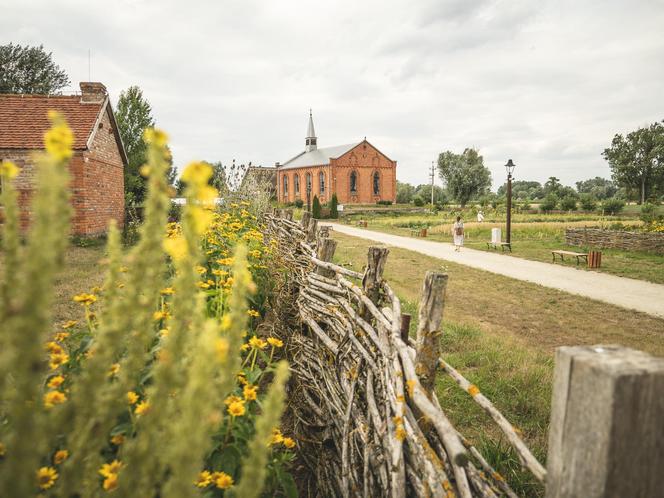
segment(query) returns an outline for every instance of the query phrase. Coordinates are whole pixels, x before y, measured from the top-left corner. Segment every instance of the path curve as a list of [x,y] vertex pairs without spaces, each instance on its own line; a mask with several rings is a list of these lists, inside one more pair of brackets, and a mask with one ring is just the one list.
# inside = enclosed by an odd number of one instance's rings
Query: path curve
[[664,285],[596,272],[580,270],[564,266],[541,262],[495,253],[463,248],[461,252],[455,252],[453,245],[449,243],[435,242],[373,231],[335,223],[329,223],[335,231],[345,234],[416,252],[440,259],[446,260],[490,272],[556,289],[664,318]]

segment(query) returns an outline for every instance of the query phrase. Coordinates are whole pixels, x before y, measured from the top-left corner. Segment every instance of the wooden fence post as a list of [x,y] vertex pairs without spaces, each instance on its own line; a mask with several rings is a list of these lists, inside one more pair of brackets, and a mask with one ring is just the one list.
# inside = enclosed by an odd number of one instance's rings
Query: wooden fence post
[[292,221],[293,217],[293,210],[291,209],[285,209],[283,213],[285,219]]
[[311,213],[308,211],[304,211],[302,214],[301,223],[302,228],[307,231],[309,224],[309,222],[311,218]]
[[[319,260],[328,262],[332,261],[333,256],[337,246],[337,241],[333,239],[327,238],[318,239],[320,240],[316,249],[317,257]],[[330,278],[334,278],[335,274],[334,270],[319,267],[315,270],[317,274]]]
[[440,336],[442,332],[442,320],[444,308],[445,294],[448,279],[448,275],[441,272],[427,271],[423,283],[420,300],[418,316],[416,359],[416,371],[423,387],[427,392],[427,396],[431,397],[434,389],[437,368],[440,355]]
[[365,275],[363,279],[363,287],[366,294],[373,303],[379,306],[380,296],[380,284],[385,265],[389,252],[388,248],[380,246],[370,246],[368,250],[368,255],[367,266]]
[[617,346],[561,347],[556,352],[547,466],[546,498],[645,497],[664,496],[662,485],[662,472],[664,468],[664,359],[654,357],[642,352]]
[[307,229],[306,240],[307,244],[310,244],[316,240],[317,229],[318,225],[318,220],[314,219],[310,217]]

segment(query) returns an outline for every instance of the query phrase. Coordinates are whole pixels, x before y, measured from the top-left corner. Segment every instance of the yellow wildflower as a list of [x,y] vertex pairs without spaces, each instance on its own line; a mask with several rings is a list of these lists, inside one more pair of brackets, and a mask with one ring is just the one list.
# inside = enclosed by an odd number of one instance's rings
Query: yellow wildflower
[[78,322],[74,320],[70,320],[61,325],[63,329],[68,329],[74,327]]
[[403,426],[400,425],[396,427],[395,436],[399,441],[403,441],[406,437],[406,432]]
[[37,483],[40,488],[45,490],[51,488],[55,483],[58,478],[58,474],[55,468],[51,467],[41,467],[37,472]]
[[116,474],[112,474],[103,480],[103,489],[110,492],[116,489],[118,485],[118,475]]
[[170,331],[168,328],[164,328],[159,330],[159,335],[162,337],[166,337],[168,336]]
[[125,436],[122,434],[118,434],[113,436],[112,436],[110,440],[112,444],[118,446],[124,443],[125,439]]
[[0,164],[0,176],[4,177],[8,179],[13,179],[19,174],[20,170],[17,165],[10,161],[2,161]]
[[257,349],[263,349],[267,347],[267,342],[262,339],[255,336],[253,336],[248,342],[251,347]]
[[220,361],[224,361],[226,359],[229,349],[229,341],[224,338],[218,338],[215,343],[215,349],[218,357]]
[[109,370],[108,375],[110,377],[115,376],[120,370],[120,365],[119,363],[115,363],[113,364],[112,364]]
[[174,294],[175,290],[171,287],[167,287],[165,288],[160,290],[160,294],[163,295],[170,295]]
[[162,244],[163,248],[168,255],[175,261],[180,261],[187,255],[188,249],[187,242],[182,236],[178,236],[173,238],[166,238]]
[[62,347],[58,344],[56,342],[50,341],[51,342],[47,342],[45,347],[48,352],[52,354],[62,354],[64,351]]
[[55,342],[56,341],[63,342],[69,337],[69,333],[67,332],[59,332],[54,335]]
[[158,146],[165,146],[168,141],[168,135],[161,130],[154,128],[146,128],[143,133],[143,137],[145,142],[149,144],[154,144]]
[[212,475],[209,471],[205,470],[200,472],[198,476],[197,481],[194,483],[197,487],[202,488],[206,487],[212,483]]
[[248,309],[250,310],[247,310],[247,314],[252,317],[259,317],[260,315],[261,314],[257,311],[252,309]]
[[281,432],[278,428],[274,428],[272,431],[271,440],[271,444],[279,444],[283,442],[283,436]]
[[150,403],[147,401],[140,401],[142,402],[138,403],[135,409],[135,414],[139,416],[143,415],[149,412],[150,408]]
[[188,184],[201,186],[207,184],[208,180],[212,177],[213,172],[212,168],[208,163],[202,162],[193,162],[186,166],[181,176],[181,180]]
[[73,134],[62,115],[56,111],[49,111],[48,116],[52,126],[44,135],[44,144],[47,152],[57,160],[62,161],[69,159],[72,155],[72,147],[74,140]]
[[117,475],[122,467],[124,465],[120,461],[116,459],[109,463],[106,463],[102,465],[98,472],[104,477],[108,477],[112,475]]
[[294,447],[295,446],[295,442],[292,438],[288,437],[284,437],[282,443],[286,448],[290,449]]
[[67,399],[66,395],[60,391],[54,390],[55,391],[50,391],[45,394],[43,399],[45,408],[51,408],[56,405],[64,403]]
[[80,294],[73,297],[73,301],[83,304],[87,306],[88,306],[96,302],[97,298],[96,295],[83,293],[84,294]]
[[196,234],[203,235],[212,222],[214,215],[213,211],[204,208],[199,206],[191,206],[190,209],[191,219],[193,223],[193,228]]
[[242,344],[241,349],[240,347],[241,351],[245,351],[249,349],[249,345],[247,344]]
[[270,345],[274,347],[279,348],[283,347],[283,341],[277,338],[273,337],[269,337],[267,340],[267,341]]
[[243,391],[243,395],[245,400],[248,401],[256,400],[257,394],[257,386],[253,386],[248,384],[244,386]]
[[57,451],[56,451],[53,458],[54,464],[58,465],[65,461],[68,457],[70,453],[66,450],[59,450]]
[[234,261],[234,258],[232,257],[227,257],[229,258],[218,259],[217,262],[218,264],[228,266],[232,266]]
[[132,405],[136,403],[138,401],[139,397],[134,391],[128,391],[126,397],[127,395],[127,398],[128,404]]
[[245,411],[244,401],[240,400],[242,401],[235,401],[231,403],[228,407],[228,413],[232,416],[236,417],[244,415],[246,410]]
[[207,269],[204,267],[200,265],[197,265],[195,266],[195,270],[198,274],[202,274],[201,275],[207,272]]
[[214,481],[216,487],[220,489],[226,489],[231,488],[234,482],[232,477],[224,472],[215,472],[213,477]]

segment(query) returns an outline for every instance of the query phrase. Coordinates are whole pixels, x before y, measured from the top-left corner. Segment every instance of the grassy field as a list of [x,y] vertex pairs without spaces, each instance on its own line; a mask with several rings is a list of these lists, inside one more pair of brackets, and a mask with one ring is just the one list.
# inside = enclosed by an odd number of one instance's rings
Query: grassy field
[[[551,250],[563,249],[582,253],[586,248],[565,245],[565,227],[585,227],[638,226],[642,223],[636,219],[624,217],[599,218],[593,214],[574,213],[545,215],[533,214],[515,214],[513,218],[512,231],[512,256],[546,262],[552,262]],[[652,253],[611,249],[603,249],[602,268],[588,271],[597,271],[664,284],[664,256]],[[454,218],[449,214],[423,214],[398,216],[393,213],[362,218],[367,220],[369,229],[407,236],[411,236],[411,229],[428,227],[428,240],[451,242],[451,226]],[[504,215],[488,216],[482,224],[472,221],[465,221],[465,245],[474,249],[487,251],[486,241],[491,240],[491,228],[498,227],[502,229],[504,240],[505,232]],[[560,264],[576,266],[576,260],[570,260]],[[351,223],[360,217],[354,216],[349,219]],[[579,267],[588,270],[584,265]]]
[[[440,260],[402,249],[391,248],[384,275],[404,302],[405,312],[412,314],[411,332],[415,330],[418,298],[423,277],[427,270],[442,269],[450,275],[447,291],[443,343],[444,357],[480,388],[523,433],[526,440],[540,461],[545,462],[550,405],[554,349],[561,345],[620,344],[664,356],[664,320],[536,285],[450,263],[442,265]],[[448,378],[441,376],[438,381],[437,392],[443,406],[457,427],[473,441],[491,460],[521,494],[528,496],[540,496],[544,490],[526,473],[522,472],[516,456],[500,436],[493,423],[475,403]],[[359,271],[366,262],[366,252],[371,242],[335,233],[333,237],[339,241],[336,257],[337,262]]]

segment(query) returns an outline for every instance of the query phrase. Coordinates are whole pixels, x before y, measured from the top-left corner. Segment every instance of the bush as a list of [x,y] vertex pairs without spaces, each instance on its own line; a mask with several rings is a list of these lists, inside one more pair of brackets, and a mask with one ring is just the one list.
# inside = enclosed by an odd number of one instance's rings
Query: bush
[[380,200],[375,204],[380,205],[384,205],[389,206],[387,205],[392,205],[392,201],[390,200]]
[[[49,315],[55,278],[65,253],[71,211],[68,195],[68,163],[71,132],[61,117],[53,117],[54,128],[46,134],[46,154],[38,156],[37,191],[31,207],[33,215],[31,230],[24,248],[19,246],[17,194],[5,177],[12,168],[0,168],[5,186],[0,201],[6,210],[2,233],[4,263],[13,265],[0,282],[0,335],[3,353],[0,358],[0,419],[2,423],[2,458],[0,462],[0,496],[33,496],[38,487],[54,496],[97,496],[116,489],[118,496],[175,497],[195,495],[197,487],[208,495],[216,493],[212,477],[237,490],[237,496],[247,496],[247,488],[259,495],[266,481],[275,481],[279,489],[265,490],[266,495],[281,495],[292,482],[283,466],[294,457],[280,445],[268,446],[283,409],[287,364],[265,359],[269,342],[252,335],[263,309],[248,309],[248,299],[255,282],[265,287],[267,253],[256,217],[248,213],[248,202],[225,214],[214,213],[209,203],[208,170],[203,163],[190,164],[182,175],[190,177],[182,224],[167,224],[168,205],[166,173],[168,152],[165,134],[155,130],[145,132],[149,173],[145,215],[137,244],[125,254],[115,225],[109,230],[106,280],[104,285],[73,297],[81,306],[85,320],[53,325]],[[258,382],[268,371],[275,374],[270,386]]]
[[597,199],[591,194],[585,193],[580,195],[580,202],[581,208],[585,211],[594,211],[597,206]]
[[301,199],[296,199],[294,203],[295,207],[300,208],[302,208],[304,204],[304,201]]
[[331,219],[337,219],[339,215],[338,214],[338,210],[337,208],[338,204],[338,200],[336,194],[337,193],[334,193],[331,198],[329,205],[330,211],[330,215],[329,215]]
[[413,201],[414,205],[420,207],[424,206],[424,200],[418,195],[417,195],[413,197]]
[[605,214],[609,215],[613,215],[617,214],[621,212],[625,206],[625,202],[622,198],[613,197],[615,198],[610,198],[603,201],[601,205],[601,208]]
[[529,201],[525,200],[521,205],[522,212],[523,211],[528,211],[531,209],[531,205]]
[[654,223],[658,218],[656,214],[657,207],[651,203],[644,203],[641,207],[639,218],[642,221],[646,224]]
[[575,198],[572,196],[564,196],[560,201],[560,206],[562,210],[567,211],[571,211],[576,210],[577,206],[577,202]]
[[314,195],[312,203],[312,217],[316,219],[321,219],[321,205],[317,195]]
[[559,201],[557,196],[555,194],[549,193],[543,200],[540,204],[540,210],[544,212],[548,212],[554,210],[558,204]]

